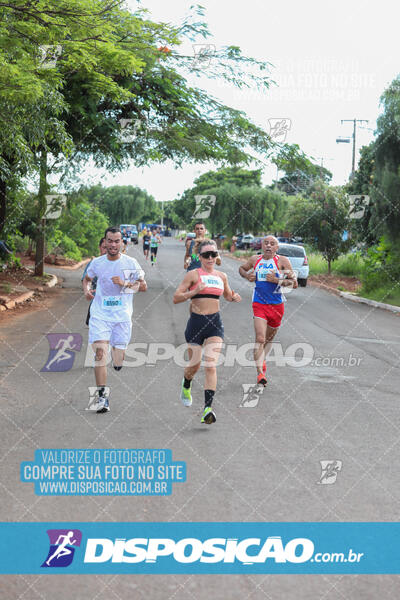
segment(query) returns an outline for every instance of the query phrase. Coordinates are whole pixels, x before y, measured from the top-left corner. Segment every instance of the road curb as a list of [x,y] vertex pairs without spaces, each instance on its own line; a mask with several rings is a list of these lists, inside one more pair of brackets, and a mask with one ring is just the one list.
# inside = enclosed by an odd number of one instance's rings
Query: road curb
[[36,287],[34,290],[30,290],[21,294],[15,298],[4,304],[0,304],[0,312],[7,310],[15,309],[16,305],[20,304],[33,297],[36,292],[40,291],[44,291],[43,286],[44,286],[49,288],[53,287],[58,283],[58,279],[55,275],[51,275],[51,279],[47,282],[46,282],[41,286]]
[[317,287],[321,289],[323,289],[329,292],[338,296],[339,296],[342,292],[336,288],[335,288],[324,283],[313,280],[309,278],[308,283],[311,286]]
[[361,297],[355,295],[349,292],[340,292],[340,296],[345,298],[354,302],[366,304],[373,307],[388,310],[395,313],[400,313],[400,307],[376,301]]
[[57,283],[58,281],[57,276],[56,276],[52,274],[50,280],[44,283],[44,286],[49,287],[54,287]]
[[0,305],[0,311],[9,310],[10,310],[14,309],[16,305],[26,301],[34,295],[34,291],[27,291],[10,301],[2,305]]
[[85,265],[91,260],[93,260],[91,258],[87,258],[74,265],[63,265],[65,266],[59,265],[50,265],[53,267],[59,269],[72,270],[76,270]]

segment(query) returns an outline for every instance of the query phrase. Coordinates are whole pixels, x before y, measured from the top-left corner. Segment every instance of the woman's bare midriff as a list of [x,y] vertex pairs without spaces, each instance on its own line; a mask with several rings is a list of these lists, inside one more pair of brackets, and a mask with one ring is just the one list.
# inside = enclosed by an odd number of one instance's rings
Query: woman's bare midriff
[[191,301],[191,312],[197,314],[204,315],[213,314],[219,312],[219,300],[211,298],[196,298]]

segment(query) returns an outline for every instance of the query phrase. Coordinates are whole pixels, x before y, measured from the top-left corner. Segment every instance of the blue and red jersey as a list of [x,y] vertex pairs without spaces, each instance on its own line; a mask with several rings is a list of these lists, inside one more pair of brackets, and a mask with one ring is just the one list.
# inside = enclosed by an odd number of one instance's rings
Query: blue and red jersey
[[254,266],[254,271],[256,275],[256,278],[252,301],[262,304],[280,304],[286,301],[285,297],[280,290],[280,283],[275,284],[266,280],[266,278],[268,273],[273,273],[280,274],[278,267],[278,255],[276,255],[270,259],[266,259],[262,256],[257,260]]

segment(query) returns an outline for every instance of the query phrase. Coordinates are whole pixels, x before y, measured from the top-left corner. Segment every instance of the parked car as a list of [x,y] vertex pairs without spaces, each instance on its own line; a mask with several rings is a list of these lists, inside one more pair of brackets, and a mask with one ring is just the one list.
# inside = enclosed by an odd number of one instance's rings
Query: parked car
[[252,241],[253,241],[254,237],[252,234],[246,234],[248,235],[243,235],[242,240],[241,238],[240,242],[237,242],[236,247],[239,249],[249,249]]
[[243,234],[239,234],[233,237],[237,238],[236,239],[235,244],[236,242],[236,249],[238,246],[238,244],[240,244],[243,237]]
[[250,245],[251,249],[255,250],[256,251],[261,250],[262,242],[263,237],[255,237],[251,243]]
[[130,235],[130,239],[132,243],[137,244],[138,244],[138,232],[136,226],[132,225],[131,224]]
[[125,229],[127,234],[127,235],[130,239],[132,243],[137,244],[138,244],[138,233],[136,225],[130,224],[122,224],[121,223],[120,228],[121,234]]
[[288,257],[291,263],[292,267],[297,273],[297,278],[299,286],[306,287],[309,274],[309,268],[307,256],[304,247],[299,245],[291,244],[280,243],[277,254],[283,256]]
[[303,245],[303,238],[297,236],[292,238],[291,239],[290,243],[296,244],[299,245]]
[[291,244],[303,245],[303,239],[300,237],[277,237],[278,241],[278,242],[282,243]]

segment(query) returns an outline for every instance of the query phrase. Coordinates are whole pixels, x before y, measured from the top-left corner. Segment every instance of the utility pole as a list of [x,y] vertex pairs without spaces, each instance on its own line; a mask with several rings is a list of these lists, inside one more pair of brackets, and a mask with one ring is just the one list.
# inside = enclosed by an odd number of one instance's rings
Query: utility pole
[[341,120],[341,125],[345,122],[353,122],[353,134],[352,138],[353,138],[352,159],[352,168],[350,180],[354,177],[355,169],[355,159],[356,137],[356,125],[357,123],[361,123],[363,122],[367,123],[370,121],[366,120],[359,119],[353,118],[355,119],[349,119]]
[[331,158],[317,157],[316,157],[315,158],[316,160],[320,160],[320,167],[323,168],[324,168],[324,161],[331,161],[335,159]]
[[277,164],[276,166],[276,176],[274,188],[277,189],[278,185],[277,187],[278,181],[278,172],[279,170]]
[[164,221],[164,202],[162,199],[162,207],[161,222],[161,226],[163,229]]
[[316,157],[312,157],[316,160],[320,160],[321,161],[320,166],[323,167],[323,162],[324,158],[322,157],[314,156]]

